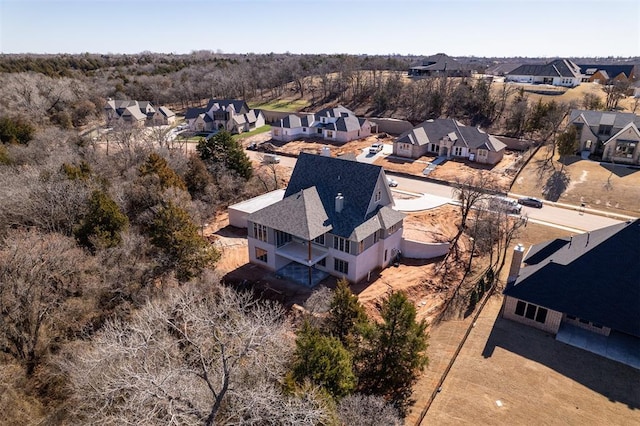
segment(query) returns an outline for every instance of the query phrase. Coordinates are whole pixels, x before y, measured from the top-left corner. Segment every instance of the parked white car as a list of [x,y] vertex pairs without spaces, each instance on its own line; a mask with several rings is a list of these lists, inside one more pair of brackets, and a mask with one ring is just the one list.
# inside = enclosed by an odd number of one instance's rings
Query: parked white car
[[383,150],[383,144],[381,143],[374,143],[369,149],[369,153],[372,154],[376,154],[381,151]]

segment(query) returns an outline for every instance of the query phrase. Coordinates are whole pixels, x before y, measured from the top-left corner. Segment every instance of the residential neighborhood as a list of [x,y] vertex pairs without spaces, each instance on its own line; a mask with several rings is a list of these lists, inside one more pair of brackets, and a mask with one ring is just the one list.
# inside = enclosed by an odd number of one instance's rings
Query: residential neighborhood
[[[344,2],[319,5],[305,2],[141,2],[61,2],[10,2],[2,5],[0,82],[0,425],[389,425],[640,425],[640,56],[636,5],[622,0],[584,4],[559,0],[552,5],[529,2]],[[136,36],[127,30],[135,18]]]

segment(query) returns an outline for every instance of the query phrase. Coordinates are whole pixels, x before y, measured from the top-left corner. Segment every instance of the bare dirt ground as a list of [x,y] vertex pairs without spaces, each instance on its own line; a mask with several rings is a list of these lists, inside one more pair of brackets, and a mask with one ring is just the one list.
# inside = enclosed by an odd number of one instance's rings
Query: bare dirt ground
[[[515,181],[510,192],[535,196],[557,202],[578,205],[584,202],[586,207],[634,216],[638,216],[640,212],[640,169],[619,165],[583,160],[576,156],[567,159],[563,168],[556,154],[552,168],[542,169],[544,160],[549,154],[547,147],[542,147],[531,160]],[[549,190],[543,193],[545,186]]]
[[[640,393],[637,386],[640,381],[640,371],[559,342],[545,332],[500,318],[501,296],[494,296],[485,307],[448,376],[421,425],[518,425],[533,424],[556,425],[623,425],[640,424]],[[416,417],[410,417],[405,424],[415,424]]]

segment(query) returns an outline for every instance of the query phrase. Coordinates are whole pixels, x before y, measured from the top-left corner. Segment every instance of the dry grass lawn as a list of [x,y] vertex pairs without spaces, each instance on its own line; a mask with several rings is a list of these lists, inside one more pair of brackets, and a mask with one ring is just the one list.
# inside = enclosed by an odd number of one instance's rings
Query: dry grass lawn
[[[640,169],[635,169],[620,165],[614,165],[586,160],[582,160],[578,157],[572,157],[565,161],[566,165],[562,168],[557,156],[554,159],[554,167],[545,170],[541,169],[544,160],[548,155],[548,147],[542,147],[521,173],[514,183],[511,192],[544,198],[556,202],[578,205],[585,203],[586,207],[634,216],[640,216]],[[544,187],[550,188],[547,193],[543,194]],[[563,168],[563,175],[559,172]]]
[[454,425],[527,425],[531,424],[558,425],[623,425],[640,424],[640,393],[638,387],[640,371],[556,341],[553,337],[541,331],[498,317],[501,304],[501,296],[494,296],[485,307],[448,376],[421,424]]

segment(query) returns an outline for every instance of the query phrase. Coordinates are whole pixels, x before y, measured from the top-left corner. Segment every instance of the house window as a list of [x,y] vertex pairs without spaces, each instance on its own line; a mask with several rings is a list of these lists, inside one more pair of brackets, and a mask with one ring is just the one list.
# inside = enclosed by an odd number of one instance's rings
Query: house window
[[634,142],[617,140],[615,151],[615,156],[618,157],[628,158],[632,158],[636,147],[636,143]]
[[334,259],[334,270],[341,273],[348,275],[348,266],[349,266],[348,262],[340,259]]
[[388,230],[388,234],[390,235],[394,233],[398,230],[398,224],[393,224]]
[[461,147],[454,147],[453,150],[453,155],[456,156],[462,156],[463,148]]
[[378,231],[375,231],[373,235],[373,244],[377,243],[378,241],[379,236],[378,235]]
[[437,152],[438,150],[438,145],[434,143],[431,143],[429,146],[429,151],[432,152]]
[[545,308],[540,307],[536,305],[527,303],[519,300],[516,305],[515,314],[519,316],[523,316],[531,320],[541,323],[545,323],[548,310]]
[[601,135],[606,136],[610,135],[612,130],[612,126],[610,125],[600,125],[599,127],[598,134]]
[[323,234],[314,239],[313,242],[320,245],[324,246],[325,244],[325,235]]
[[347,253],[349,253],[349,240],[346,239],[341,237],[335,236],[334,237],[334,249]]
[[329,138],[333,138],[333,132],[331,131],[327,131],[327,137]]
[[488,155],[488,151],[483,149],[478,149],[477,153],[478,157],[487,157]]
[[374,202],[379,202],[381,199],[381,192],[379,189],[375,194],[374,198]]
[[261,262],[267,263],[268,256],[268,252],[266,250],[256,247],[255,250],[255,256],[256,260],[263,261]]
[[303,132],[307,132],[307,128],[305,127],[303,127],[302,130]]
[[389,250],[385,249],[384,254],[384,260],[386,263],[388,256],[388,251]]
[[255,223],[253,224],[254,232],[254,238],[264,242],[267,242],[267,227],[263,225]]
[[360,253],[364,252],[365,248],[364,240],[359,242],[359,253]]
[[284,245],[292,240],[292,238],[291,234],[281,231],[277,230],[275,231],[276,243],[276,247],[280,247]]
[[322,129],[319,128],[317,131],[318,134],[321,134],[322,133]]

